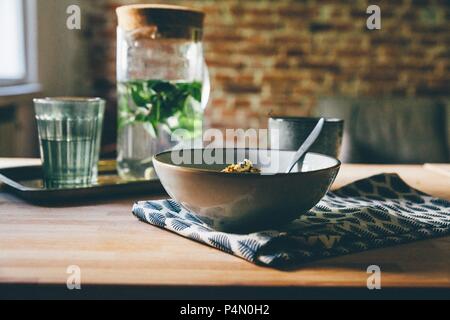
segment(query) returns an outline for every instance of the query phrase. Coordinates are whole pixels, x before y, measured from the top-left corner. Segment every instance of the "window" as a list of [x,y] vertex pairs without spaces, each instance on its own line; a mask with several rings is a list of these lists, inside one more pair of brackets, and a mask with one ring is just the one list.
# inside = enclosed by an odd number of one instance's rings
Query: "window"
[[0,51],[0,86],[10,86],[22,84],[27,84],[35,81],[34,77],[36,73],[34,69],[36,65],[35,56],[36,47],[31,38],[32,33],[29,32],[34,25],[35,21],[33,0],[0,0],[0,46],[2,49]]

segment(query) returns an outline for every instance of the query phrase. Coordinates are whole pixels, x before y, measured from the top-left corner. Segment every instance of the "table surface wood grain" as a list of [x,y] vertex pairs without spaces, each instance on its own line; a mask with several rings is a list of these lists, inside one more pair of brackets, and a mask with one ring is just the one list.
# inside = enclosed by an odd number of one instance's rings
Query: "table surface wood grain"
[[[294,271],[280,271],[257,266],[233,256],[138,221],[130,212],[134,201],[143,199],[112,199],[104,202],[57,207],[39,207],[28,204],[19,199],[0,190],[0,284],[53,285],[66,285],[68,266],[76,265],[81,268],[83,285],[118,285],[156,287],[167,286],[262,287],[347,288],[365,288],[368,276],[366,271],[368,266],[375,264],[382,269],[382,287],[387,288],[450,288],[450,237],[423,241],[324,260],[308,264]],[[409,185],[435,196],[450,200],[450,180],[447,175],[439,173],[439,165],[428,166],[414,165],[344,165],[333,188],[337,188],[356,180],[380,173],[398,173]],[[0,159],[0,167],[35,164],[37,160],[21,159]],[[146,199],[157,199],[159,196],[150,196]]]

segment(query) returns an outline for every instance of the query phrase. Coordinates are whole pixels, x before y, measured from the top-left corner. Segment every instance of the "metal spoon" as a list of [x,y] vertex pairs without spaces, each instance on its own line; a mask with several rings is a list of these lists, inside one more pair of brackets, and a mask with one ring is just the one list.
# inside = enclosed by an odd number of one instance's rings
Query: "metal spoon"
[[325,122],[325,118],[321,118],[318,123],[314,129],[302,145],[294,156],[293,160],[287,170],[286,173],[290,173],[296,164],[305,157],[306,154],[319,137],[322,130]]

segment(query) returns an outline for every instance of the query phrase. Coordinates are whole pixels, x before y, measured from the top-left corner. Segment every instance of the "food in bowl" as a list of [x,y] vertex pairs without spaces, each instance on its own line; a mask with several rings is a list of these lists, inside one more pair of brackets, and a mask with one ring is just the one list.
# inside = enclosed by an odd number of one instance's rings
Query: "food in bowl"
[[243,159],[245,160],[237,164],[230,165],[223,170],[222,171],[222,172],[227,173],[252,173],[256,174],[261,173],[261,170],[255,167],[251,161],[247,159]]

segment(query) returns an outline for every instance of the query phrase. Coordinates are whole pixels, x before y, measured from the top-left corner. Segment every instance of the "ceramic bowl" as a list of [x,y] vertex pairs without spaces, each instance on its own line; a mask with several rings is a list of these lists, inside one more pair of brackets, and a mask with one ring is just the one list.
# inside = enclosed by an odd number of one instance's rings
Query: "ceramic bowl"
[[[304,162],[288,174],[283,173],[291,160],[295,152],[270,150],[228,149],[192,149],[188,150],[163,152],[154,157],[153,161],[155,169],[164,187],[170,196],[187,209],[196,214],[207,224],[218,230],[229,232],[242,233],[271,229],[289,223],[308,211],[318,203],[330,188],[338,173],[341,164],[339,160],[328,156],[312,153],[307,154]],[[224,173],[220,171],[228,165],[236,163],[249,158],[256,167],[262,170],[262,174]]]

